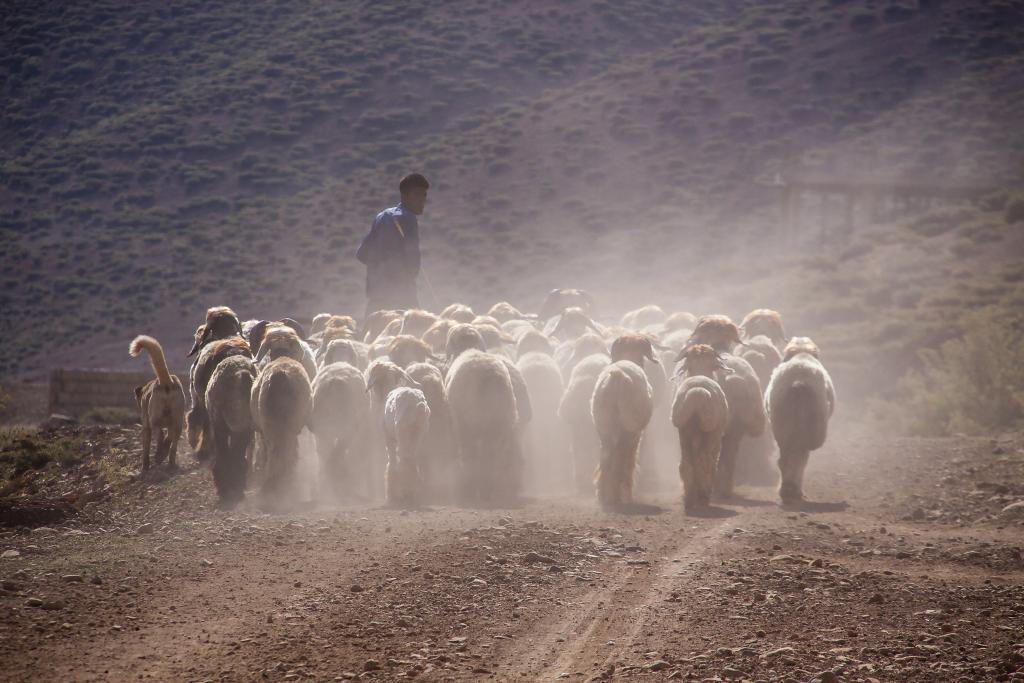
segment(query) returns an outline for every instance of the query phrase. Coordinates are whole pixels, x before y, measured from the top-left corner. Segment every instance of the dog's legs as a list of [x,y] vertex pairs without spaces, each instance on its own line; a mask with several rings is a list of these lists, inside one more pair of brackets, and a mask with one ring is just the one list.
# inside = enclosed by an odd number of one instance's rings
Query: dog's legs
[[151,430],[148,423],[144,423],[141,434],[142,446],[142,452],[143,460],[142,467],[143,471],[147,471],[150,467],[150,458]]
[[180,424],[168,429],[169,446],[167,455],[168,457],[168,466],[173,469],[177,467],[176,460],[176,453],[178,442],[182,432]]

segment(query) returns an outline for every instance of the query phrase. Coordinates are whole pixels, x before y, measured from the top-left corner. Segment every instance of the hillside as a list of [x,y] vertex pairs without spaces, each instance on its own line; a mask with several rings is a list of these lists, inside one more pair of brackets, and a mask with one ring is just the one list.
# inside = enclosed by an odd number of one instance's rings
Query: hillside
[[[388,3],[283,3],[259,1],[231,7],[201,3],[15,3],[2,20],[0,159],[0,327],[5,337],[0,378],[35,378],[54,365],[126,367],[126,341],[138,331],[154,333],[179,360],[191,342],[191,331],[207,305],[227,303],[247,317],[308,316],[321,310],[362,311],[362,270],[351,254],[376,211],[393,203],[397,178],[409,169],[422,170],[433,183],[424,226],[425,265],[440,299],[485,305],[502,298],[531,309],[551,286],[592,288],[609,315],[646,301],[701,312],[773,305],[785,312],[793,330],[818,337],[857,394],[912,362],[916,349],[943,341],[962,312],[981,303],[1021,302],[1020,225],[1009,210],[1024,158],[1024,43],[1022,2],[593,2],[508,4],[487,0],[459,5]],[[778,190],[754,180],[795,170],[827,176],[918,177],[1010,188],[987,203],[971,204],[935,231],[894,214],[844,240],[817,241],[815,230],[786,245],[777,236]]]

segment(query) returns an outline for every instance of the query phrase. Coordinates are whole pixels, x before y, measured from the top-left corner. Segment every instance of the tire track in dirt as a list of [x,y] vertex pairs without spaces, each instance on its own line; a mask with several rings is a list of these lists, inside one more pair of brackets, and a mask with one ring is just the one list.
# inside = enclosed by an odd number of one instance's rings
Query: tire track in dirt
[[[567,614],[549,622],[531,625],[530,631],[541,635],[522,634],[516,641],[523,644],[504,653],[500,660],[499,671],[518,671],[520,676],[529,676],[531,680],[552,681],[575,675],[600,675],[625,657],[638,638],[654,605],[661,604],[660,595],[671,591],[671,586],[683,576],[694,572],[714,547],[720,544],[727,529],[742,523],[754,513],[745,512],[715,520],[684,518],[689,525],[697,521],[697,528],[691,536],[681,536],[673,530],[656,539],[657,546],[650,549],[651,565],[618,565],[606,585],[589,593]],[[663,514],[672,514],[670,508]]]

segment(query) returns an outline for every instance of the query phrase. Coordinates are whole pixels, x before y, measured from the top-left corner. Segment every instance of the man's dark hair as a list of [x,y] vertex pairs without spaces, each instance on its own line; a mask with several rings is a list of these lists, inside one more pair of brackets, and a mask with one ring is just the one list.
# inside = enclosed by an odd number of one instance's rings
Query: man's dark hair
[[399,186],[400,193],[404,194],[412,189],[417,188],[429,189],[430,186],[426,178],[421,174],[417,173],[413,173],[407,175],[401,179]]

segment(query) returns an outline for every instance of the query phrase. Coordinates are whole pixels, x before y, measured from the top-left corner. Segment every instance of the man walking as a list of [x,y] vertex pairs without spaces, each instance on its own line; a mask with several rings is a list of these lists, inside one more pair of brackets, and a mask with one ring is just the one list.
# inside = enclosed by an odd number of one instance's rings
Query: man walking
[[386,209],[377,215],[369,233],[363,240],[356,253],[356,258],[367,266],[366,294],[367,298],[366,316],[378,310],[419,308],[416,281],[420,268],[420,254],[417,216],[422,215],[425,207],[429,184],[426,178],[417,172],[403,177],[399,185],[401,201],[397,206]]

